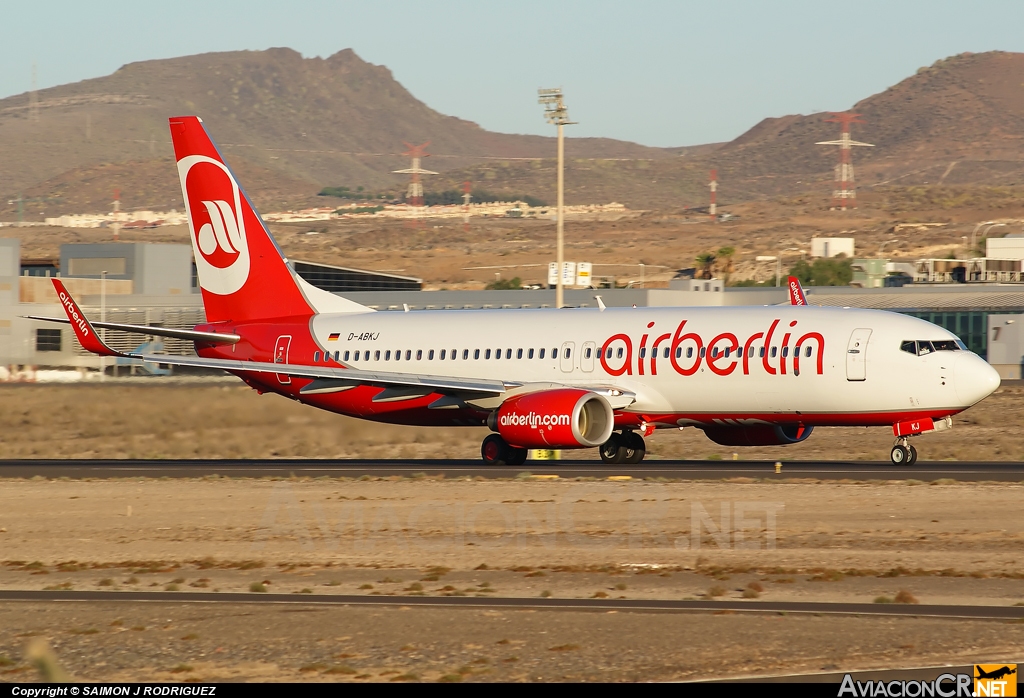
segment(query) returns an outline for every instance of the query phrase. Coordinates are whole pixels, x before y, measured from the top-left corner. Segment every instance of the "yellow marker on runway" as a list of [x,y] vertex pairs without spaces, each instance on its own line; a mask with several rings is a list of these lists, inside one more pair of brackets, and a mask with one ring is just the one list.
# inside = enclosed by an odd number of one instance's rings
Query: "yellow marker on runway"
[[627,481],[632,479],[632,477],[627,475],[619,475],[615,476],[609,476],[606,480],[613,481]]

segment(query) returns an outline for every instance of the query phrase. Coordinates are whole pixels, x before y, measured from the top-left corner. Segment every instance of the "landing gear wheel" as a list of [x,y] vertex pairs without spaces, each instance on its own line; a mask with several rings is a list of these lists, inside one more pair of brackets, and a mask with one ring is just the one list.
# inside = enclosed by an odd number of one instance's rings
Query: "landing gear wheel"
[[622,438],[619,434],[613,433],[608,440],[600,446],[599,450],[602,461],[607,464],[622,464],[627,454]]
[[918,454],[917,449],[913,446],[907,446],[910,455],[906,465],[911,466],[915,465],[918,459]]
[[634,431],[626,431],[623,435],[626,447],[626,455],[622,462],[628,464],[636,464],[641,462],[644,458],[646,451],[646,445],[643,436]]
[[508,463],[510,458],[512,449],[499,434],[490,434],[484,440],[481,447],[481,456],[485,464],[490,465],[504,465]]
[[911,454],[911,448],[900,444],[893,445],[890,456],[892,464],[898,466],[910,464]]
[[516,466],[522,465],[526,462],[528,455],[528,449],[512,446],[508,446],[508,457],[506,460],[506,464]]

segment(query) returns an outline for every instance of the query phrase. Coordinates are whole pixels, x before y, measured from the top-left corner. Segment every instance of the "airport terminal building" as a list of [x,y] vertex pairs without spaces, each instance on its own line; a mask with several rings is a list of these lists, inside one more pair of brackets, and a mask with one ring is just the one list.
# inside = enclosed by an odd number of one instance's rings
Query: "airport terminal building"
[[[190,246],[140,243],[70,244],[61,246],[59,260],[21,260],[18,239],[0,239],[0,380],[30,380],[43,369],[98,371],[101,360],[78,346],[69,327],[24,318],[28,315],[64,317],[48,276],[59,275],[91,318],[123,323],[191,329],[205,320]],[[971,350],[988,359],[1005,379],[1021,379],[1024,335],[1024,284],[994,283],[936,283],[887,288],[813,287],[806,289],[810,304],[839,307],[875,308],[908,314],[938,324],[959,336]],[[457,291],[422,291],[421,279],[294,260],[295,271],[312,284],[380,311],[428,311],[440,309],[537,308],[554,307],[555,290]],[[596,295],[608,307],[773,305],[788,303],[786,288],[727,288],[721,280],[675,279],[668,288],[566,289],[566,304],[578,307],[597,307]],[[191,342],[109,330],[106,337],[112,348],[187,355],[194,353]],[[106,371],[161,372],[159,368],[123,359],[106,360]]]

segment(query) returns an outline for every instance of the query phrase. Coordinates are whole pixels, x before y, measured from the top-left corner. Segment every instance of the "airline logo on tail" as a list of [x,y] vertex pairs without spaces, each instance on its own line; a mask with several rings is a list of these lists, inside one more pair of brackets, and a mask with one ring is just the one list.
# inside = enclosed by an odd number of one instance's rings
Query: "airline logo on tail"
[[808,305],[807,299],[798,279],[793,276],[789,276],[787,282],[789,293],[790,304],[796,306],[804,306]]
[[219,295],[229,295],[240,290],[248,278],[250,269],[250,256],[247,242],[239,188],[227,167],[217,160],[203,155],[189,155],[177,162],[182,189],[186,192],[185,203],[201,288]]

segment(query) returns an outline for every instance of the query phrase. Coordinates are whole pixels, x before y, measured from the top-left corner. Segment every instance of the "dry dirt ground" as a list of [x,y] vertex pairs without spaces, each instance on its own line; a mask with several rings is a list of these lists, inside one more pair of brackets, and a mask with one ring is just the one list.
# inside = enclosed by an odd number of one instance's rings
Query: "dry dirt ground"
[[[262,590],[297,595],[357,594],[581,598],[740,599],[1007,605],[1022,603],[1024,524],[1016,513],[1024,485],[890,482],[646,482],[435,479],[421,477],[380,479],[14,480],[0,482],[0,589],[38,589],[250,592],[256,602]],[[34,678],[23,656],[27,641],[43,636],[73,675],[90,680],[667,680],[1014,660],[1024,645],[1024,626],[1019,623],[897,618],[455,609],[182,604],[6,602],[0,605],[0,669],[8,681]]]
[[[259,395],[236,380],[184,382],[163,382],[159,379],[127,379],[98,384],[46,385],[14,384],[0,385],[0,458],[398,458],[477,459],[481,441],[488,432],[485,428],[420,428],[377,424],[332,414],[271,394]],[[818,428],[805,442],[783,447],[729,448],[712,443],[696,428],[659,430],[648,439],[648,459],[731,459],[735,452],[740,459],[793,460],[886,460],[894,437],[887,428]],[[994,395],[954,418],[954,430],[915,439],[922,460],[1024,460],[1024,386],[1002,387]],[[564,459],[596,459],[595,450],[562,451]]]
[[[665,286],[678,269],[695,268],[695,256],[730,245],[736,249],[731,269],[721,264],[715,272],[735,279],[774,280],[775,262],[756,262],[756,256],[770,256],[793,247],[809,252],[811,237],[838,236],[855,238],[857,256],[876,257],[880,251],[898,261],[966,254],[971,234],[979,221],[1024,219],[1024,207],[1014,192],[984,190],[966,202],[956,198],[952,208],[941,190],[916,196],[912,190],[890,192],[865,192],[859,209],[844,212],[827,210],[827,199],[795,198],[749,202],[726,207],[737,219],[714,225],[706,216],[682,209],[644,212],[637,217],[605,222],[567,220],[566,225],[566,260],[593,262],[595,276],[612,276],[619,285],[641,282],[640,263],[645,264],[644,280],[648,286]],[[506,280],[518,276],[525,283],[545,283],[547,264],[555,259],[553,220],[472,218],[468,232],[460,219],[424,219],[418,228],[398,219],[369,218],[269,225],[275,237],[289,258],[397,273],[424,279],[424,289],[479,289],[499,276]],[[57,257],[61,243],[111,242],[108,229],[0,228],[0,236],[22,238],[22,257]],[[140,231],[121,231],[122,242],[189,243],[186,226],[178,226]],[[799,252],[786,252],[784,270],[799,258]],[[992,230],[999,234],[1018,230],[1016,223]],[[919,223],[938,224],[928,228],[894,227]]]

